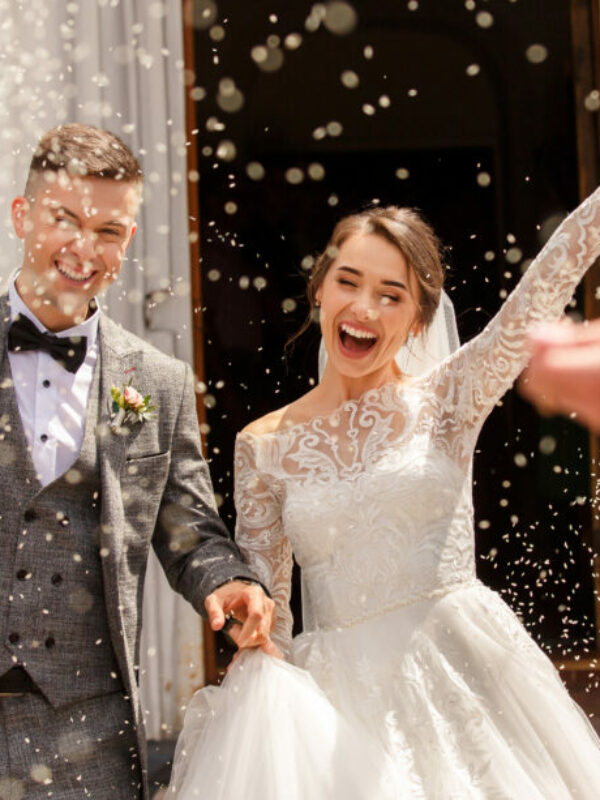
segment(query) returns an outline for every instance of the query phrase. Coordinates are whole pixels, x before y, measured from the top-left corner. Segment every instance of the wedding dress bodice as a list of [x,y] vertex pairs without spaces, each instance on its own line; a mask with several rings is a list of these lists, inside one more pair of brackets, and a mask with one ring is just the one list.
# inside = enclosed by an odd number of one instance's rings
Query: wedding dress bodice
[[293,551],[303,571],[304,600],[309,626],[322,630],[347,627],[397,608],[475,581],[471,488],[471,460],[477,436],[487,415],[527,363],[526,335],[532,322],[559,318],[584,270],[600,255],[600,193],[599,189],[559,226],[500,310],[482,332],[423,377],[382,385],[343,405],[332,414],[259,435],[244,432],[236,439],[236,474],[237,542],[258,576],[270,590],[277,606],[277,624],[273,639],[286,651],[291,639],[290,582]]

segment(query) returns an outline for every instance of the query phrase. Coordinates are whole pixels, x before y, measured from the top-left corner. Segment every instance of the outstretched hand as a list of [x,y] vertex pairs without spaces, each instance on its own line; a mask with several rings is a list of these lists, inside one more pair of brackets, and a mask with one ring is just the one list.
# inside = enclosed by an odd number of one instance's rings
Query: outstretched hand
[[205,605],[210,626],[216,632],[225,626],[226,616],[231,615],[242,624],[234,625],[227,631],[239,649],[257,647],[262,647],[267,653],[271,647],[275,647],[269,637],[275,621],[275,604],[265,593],[260,585],[234,580],[219,587],[206,598]]
[[530,364],[519,381],[519,391],[543,413],[559,413],[575,417],[596,432],[600,432],[600,319],[587,325],[562,323],[540,325],[530,336],[531,359]]

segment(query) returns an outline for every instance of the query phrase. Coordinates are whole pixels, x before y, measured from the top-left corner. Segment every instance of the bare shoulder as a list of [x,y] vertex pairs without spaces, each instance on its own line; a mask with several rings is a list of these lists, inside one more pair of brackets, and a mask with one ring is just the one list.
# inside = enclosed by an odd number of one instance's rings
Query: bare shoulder
[[283,420],[290,407],[289,405],[267,414],[253,421],[243,428],[241,432],[257,436],[259,436],[274,432],[283,427]]
[[243,429],[241,433],[247,433],[256,436],[260,436],[287,429],[298,424],[305,423],[315,416],[315,410],[314,397],[314,389],[297,399],[297,400],[266,415],[252,422]]

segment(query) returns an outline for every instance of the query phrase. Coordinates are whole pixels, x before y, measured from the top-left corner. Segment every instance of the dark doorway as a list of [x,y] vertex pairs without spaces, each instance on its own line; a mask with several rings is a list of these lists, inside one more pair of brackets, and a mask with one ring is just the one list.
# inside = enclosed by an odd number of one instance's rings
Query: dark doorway
[[[235,433],[251,420],[298,397],[316,378],[317,331],[305,335],[286,356],[285,343],[307,314],[302,294],[311,257],[323,247],[334,224],[342,215],[373,203],[419,206],[447,246],[447,289],[455,305],[462,340],[467,340],[486,324],[561,217],[578,202],[569,0],[465,2],[461,0],[355,2],[356,24],[342,36],[323,20],[318,23],[311,3],[230,0],[215,11],[209,2],[200,2],[195,37],[197,134],[203,291],[208,451],[223,516],[232,525],[232,453]],[[479,443],[474,472],[479,576],[508,600],[540,644],[557,658],[584,654],[596,650],[593,584],[586,536],[590,526],[588,435],[563,420],[542,420],[512,391],[486,424]]]

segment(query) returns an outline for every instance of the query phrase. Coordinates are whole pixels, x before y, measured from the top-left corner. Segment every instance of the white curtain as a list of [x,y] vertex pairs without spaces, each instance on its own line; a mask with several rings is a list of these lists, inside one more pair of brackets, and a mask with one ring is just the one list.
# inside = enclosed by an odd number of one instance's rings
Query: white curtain
[[[3,245],[0,249],[0,275],[5,279],[19,263],[19,249],[9,222],[10,200],[23,189],[26,170],[36,141],[45,130],[61,122],[76,121],[108,128],[119,136],[140,156],[145,172],[145,194],[135,239],[118,282],[105,297],[106,310],[114,319],[167,352],[192,363],[192,352],[186,168],[186,135],[184,109],[183,31],[180,0],[127,0],[0,0],[0,209]],[[171,591],[153,554],[146,579],[141,664],[141,687],[149,738],[172,737],[181,727],[183,705],[203,680],[202,629],[200,619],[190,606]]]

